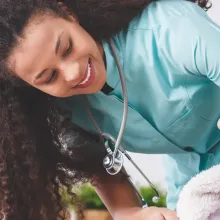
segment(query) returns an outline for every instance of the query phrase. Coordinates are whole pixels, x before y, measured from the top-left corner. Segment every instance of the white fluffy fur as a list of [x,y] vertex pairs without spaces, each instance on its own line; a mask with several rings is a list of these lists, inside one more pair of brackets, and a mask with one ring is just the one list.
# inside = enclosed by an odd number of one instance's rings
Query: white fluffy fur
[[179,199],[177,206],[177,214],[180,220],[220,220],[220,164],[202,172],[193,178],[185,185],[180,194]]

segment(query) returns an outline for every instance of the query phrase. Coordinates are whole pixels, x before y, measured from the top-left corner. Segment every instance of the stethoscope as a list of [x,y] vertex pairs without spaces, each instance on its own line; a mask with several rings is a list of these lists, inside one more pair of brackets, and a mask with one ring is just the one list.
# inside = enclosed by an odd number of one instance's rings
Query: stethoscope
[[[96,129],[100,136],[102,141],[103,142],[106,149],[107,153],[103,160],[103,165],[109,175],[115,175],[117,174],[122,170],[124,161],[123,156],[124,154],[127,158],[140,173],[149,184],[155,192],[157,194],[152,199],[153,202],[156,203],[160,200],[160,195],[157,189],[132,159],[123,147],[120,145],[125,128],[126,124],[128,108],[128,101],[127,90],[123,71],[121,67],[119,59],[117,55],[113,40],[111,39],[110,38],[109,43],[119,72],[124,102],[123,109],[123,115],[121,125],[117,139],[116,139],[111,135],[107,133],[103,133],[97,124],[94,118],[89,109],[88,104],[86,99],[84,99],[84,103],[86,107],[87,112],[92,123]],[[147,205],[144,199],[132,181],[130,176],[128,176],[128,179],[130,183],[140,198],[143,206],[141,207],[146,207]],[[111,149],[114,148],[114,150]]]

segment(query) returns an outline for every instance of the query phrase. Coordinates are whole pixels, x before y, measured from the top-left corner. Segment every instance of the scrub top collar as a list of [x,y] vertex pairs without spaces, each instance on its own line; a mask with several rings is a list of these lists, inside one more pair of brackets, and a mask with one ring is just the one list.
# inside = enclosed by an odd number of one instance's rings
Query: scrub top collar
[[[110,46],[108,42],[104,41],[102,41],[104,51],[106,59],[106,65],[107,79],[106,83],[111,87],[112,87],[114,90],[119,82],[120,84],[120,77],[119,72],[117,67],[116,62],[112,53],[111,47]],[[120,61],[120,63],[123,69],[123,58],[121,50],[121,47],[118,41],[114,38],[113,40],[115,44],[116,51]],[[111,94],[110,92],[109,94]]]

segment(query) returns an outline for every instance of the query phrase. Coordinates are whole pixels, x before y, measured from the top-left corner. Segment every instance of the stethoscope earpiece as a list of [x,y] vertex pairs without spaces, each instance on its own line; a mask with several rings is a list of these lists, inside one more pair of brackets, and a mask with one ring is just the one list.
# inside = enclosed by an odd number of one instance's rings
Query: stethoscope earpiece
[[155,196],[152,198],[153,203],[159,203],[157,202],[161,199],[159,197]]

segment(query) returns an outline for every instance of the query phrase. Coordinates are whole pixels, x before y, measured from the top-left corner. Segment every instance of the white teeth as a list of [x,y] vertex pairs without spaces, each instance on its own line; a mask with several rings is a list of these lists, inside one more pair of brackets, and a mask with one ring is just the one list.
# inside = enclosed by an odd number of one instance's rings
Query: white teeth
[[85,79],[86,80],[82,80],[84,81],[79,84],[80,85],[85,84],[89,79],[91,75],[91,67],[89,62],[87,71],[87,75]]

